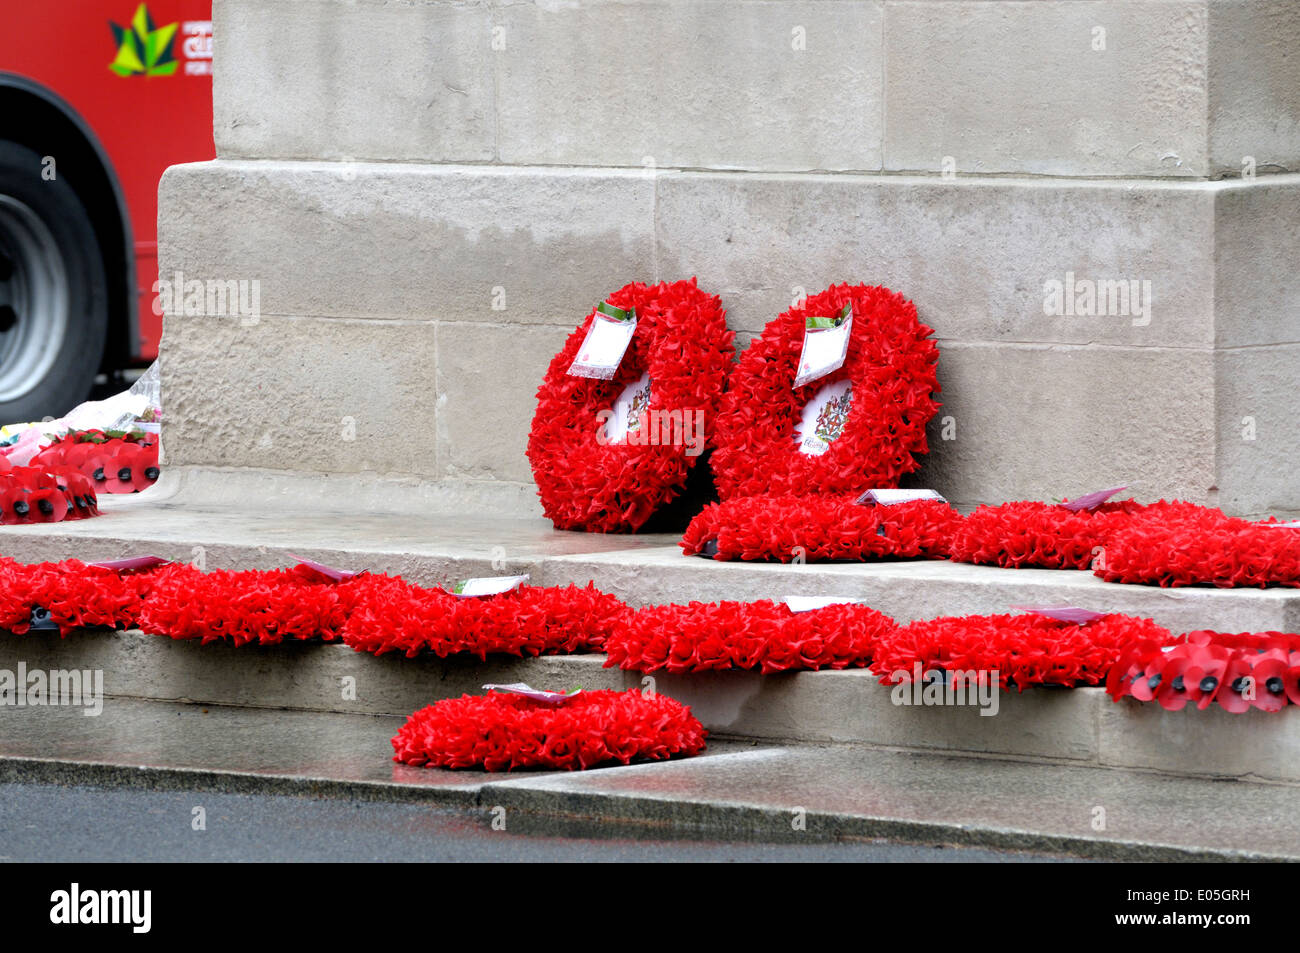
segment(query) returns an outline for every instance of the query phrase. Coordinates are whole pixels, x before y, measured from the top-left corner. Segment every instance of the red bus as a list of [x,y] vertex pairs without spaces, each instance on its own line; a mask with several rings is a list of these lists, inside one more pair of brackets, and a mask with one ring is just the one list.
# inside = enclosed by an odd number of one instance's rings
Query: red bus
[[90,395],[97,375],[147,363],[157,355],[162,320],[154,314],[152,289],[157,279],[157,186],[166,166],[213,158],[211,0],[62,0],[55,2],[8,1],[0,14],[0,424],[60,415]]

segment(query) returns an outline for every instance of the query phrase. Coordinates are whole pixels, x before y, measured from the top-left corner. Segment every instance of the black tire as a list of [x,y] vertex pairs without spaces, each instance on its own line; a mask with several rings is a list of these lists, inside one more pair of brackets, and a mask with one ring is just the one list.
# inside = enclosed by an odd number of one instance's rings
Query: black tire
[[102,257],[90,218],[72,185],[60,174],[55,155],[53,179],[42,176],[47,164],[36,151],[0,138],[0,424],[31,421],[64,414],[89,396],[103,359],[108,325],[108,293]]

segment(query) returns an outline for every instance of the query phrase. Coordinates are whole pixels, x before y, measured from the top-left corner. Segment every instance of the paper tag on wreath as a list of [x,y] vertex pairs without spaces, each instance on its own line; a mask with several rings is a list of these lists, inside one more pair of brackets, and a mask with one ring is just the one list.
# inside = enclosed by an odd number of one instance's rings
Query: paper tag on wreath
[[605,380],[612,379],[616,374],[635,333],[637,322],[635,309],[621,309],[602,301],[597,307],[589,328],[580,348],[567,373],[572,376]]
[[468,579],[458,583],[453,587],[452,594],[463,598],[489,596],[513,590],[529,580],[530,574],[525,574],[514,576],[492,577],[477,577]]
[[343,570],[297,556],[291,552],[287,554],[300,565],[305,566],[335,581],[344,581],[360,575],[362,571]]
[[1063,502],[1060,505],[1067,509],[1077,512],[1083,510],[1092,510],[1099,506],[1113,496],[1123,490],[1128,489],[1126,485],[1086,494],[1076,499]]
[[838,369],[843,365],[846,358],[852,327],[852,303],[845,305],[838,315],[833,317],[808,316],[805,320],[805,334],[799,364],[799,371],[792,387],[797,389]]
[[1300,520],[1295,521],[1268,523],[1260,523],[1260,525],[1266,528],[1296,529],[1300,529]]
[[1027,612],[1059,621],[1082,624],[1106,617],[1108,613],[1098,612],[1079,607],[1064,605],[1058,606],[1038,605],[1034,606],[1020,605],[1012,605],[1011,609]]
[[651,380],[648,370],[638,380],[627,385],[616,400],[608,415],[601,438],[604,443],[612,445],[621,443],[633,433],[639,434],[645,425],[645,414],[648,409],[651,396]]
[[871,489],[866,491],[857,499],[857,503],[867,505],[878,505],[887,506],[921,500],[931,500],[946,503],[946,499],[933,489]]
[[564,703],[580,694],[583,689],[579,688],[569,692],[558,692],[535,689],[525,683],[500,684],[490,683],[482,686],[483,690],[494,690],[500,692],[522,695],[533,700],[555,705]]
[[797,613],[817,610],[831,605],[844,604],[857,604],[860,600],[854,597],[814,596],[786,596],[784,602],[791,612]]
[[847,421],[852,404],[852,381],[845,379],[824,384],[802,408],[800,421],[795,428],[795,439],[799,442],[798,449],[802,454],[819,456],[827,451],[831,443],[840,437]]
[[92,562],[86,565],[117,571],[129,571],[150,568],[170,562],[170,560],[154,555],[144,555],[142,556]]

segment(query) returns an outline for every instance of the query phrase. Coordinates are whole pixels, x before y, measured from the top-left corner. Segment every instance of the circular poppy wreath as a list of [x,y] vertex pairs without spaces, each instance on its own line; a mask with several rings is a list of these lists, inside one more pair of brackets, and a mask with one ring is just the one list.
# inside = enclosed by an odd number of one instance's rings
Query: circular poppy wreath
[[979,506],[964,518],[951,542],[951,558],[955,561],[1014,568],[1087,569],[1093,565],[1111,532],[1125,524],[1145,507],[1132,500],[1104,503],[1090,510],[1073,511],[1060,504],[1032,501],[1017,501],[994,506]]
[[1177,711],[1191,704],[1202,710],[1217,702],[1222,709],[1238,714],[1253,708],[1276,713],[1289,704],[1300,705],[1300,635],[1275,632],[1230,634],[1201,629],[1175,641],[1146,640],[1130,648],[1111,669],[1105,688],[1115,702],[1128,696],[1142,702],[1156,702],[1167,710]]
[[629,610],[622,601],[592,586],[541,587],[525,586],[486,597],[458,597],[442,589],[414,586],[399,578],[374,576],[367,581],[342,628],[343,641],[357,651],[378,655],[397,650],[412,658],[426,651],[442,657],[465,651],[485,660],[488,654],[527,656],[601,651],[608,635],[623,625]]
[[962,523],[961,515],[945,503],[934,500],[917,500],[887,506],[858,504],[853,497],[816,496],[794,497],[761,496],[734,499],[706,506],[689,525],[680,546],[686,555],[705,555],[717,560],[793,562],[799,560],[811,562],[881,558],[946,558],[951,539]]
[[480,766],[489,772],[519,768],[584,769],[607,763],[629,764],[634,760],[664,760],[678,755],[691,756],[703,750],[707,732],[686,706],[660,693],[646,695],[636,688],[620,692],[609,690],[583,692],[556,706],[516,694],[494,693],[443,700],[413,713],[392,740],[396,761],[411,765],[460,769]]
[[764,674],[792,670],[842,669],[869,665],[877,642],[896,627],[893,619],[865,605],[842,602],[803,612],[794,612],[784,603],[759,600],[749,603],[730,601],[651,606],[631,612],[627,626],[607,641],[605,666],[650,673],[662,670],[671,673],[734,669],[759,670]]
[[1093,569],[1096,575],[1108,581],[1172,587],[1203,585],[1222,588],[1275,586],[1300,588],[1300,529],[1277,526],[1274,521],[1259,523],[1226,516],[1218,510],[1186,503],[1168,504],[1158,513],[1149,509],[1111,532],[1105,544],[1105,559]]
[[360,600],[372,577],[363,575],[339,582],[306,566],[272,570],[216,570],[205,573],[188,564],[171,564],[158,567],[142,578],[138,626],[147,633],[180,640],[223,641],[239,646],[248,644],[273,645],[288,640],[338,641],[355,601]]
[[148,434],[109,432],[98,430],[72,431],[61,437],[32,457],[32,465],[68,468],[83,474],[99,492],[118,494],[138,492],[154,484],[160,475],[158,438]]
[[41,622],[45,628],[56,627],[62,637],[77,628],[127,628],[136,625],[140,603],[140,588],[136,579],[107,569],[89,566],[76,559],[25,565],[0,556],[0,629],[22,635]]
[[924,680],[933,673],[944,679],[944,673],[973,672],[996,676],[1003,689],[1013,682],[1020,690],[1034,684],[1070,687],[1101,684],[1125,651],[1145,641],[1163,643],[1171,638],[1171,633],[1151,620],[1114,614],[1082,624],[1053,619],[1034,614],[1001,614],[935,618],[903,625],[880,640],[872,667],[885,684],[914,683],[918,671]]
[[[927,452],[926,425],[938,410],[937,346],[930,336],[933,330],[918,321],[914,303],[884,287],[840,284],[812,296],[770,322],[746,350],[733,372],[717,418],[712,466],[721,499],[769,494],[785,496],[896,487],[900,477],[919,468],[916,456]],[[851,304],[852,326],[846,359],[839,369],[798,388],[794,387],[808,319],[841,314]],[[846,381],[851,389],[848,412],[819,455],[802,452],[795,428],[806,405]]]
[[[610,295],[606,303],[616,309],[635,312],[636,331],[615,375],[609,381],[568,374],[593,321],[603,320],[593,308],[552,361],[537,395],[538,401],[526,449],[544,512],[557,528],[595,532],[633,532],[682,491],[689,472],[708,443],[714,409],[722,395],[734,350],[719,298],[699,290],[695,278],[651,286],[632,282]],[[629,434],[612,442],[607,437],[607,421],[619,396],[648,376],[649,402],[637,412],[647,427],[629,426]]]
[[99,515],[96,487],[88,477],[69,467],[31,465],[0,468],[0,524],[45,523],[74,519],[88,518]]

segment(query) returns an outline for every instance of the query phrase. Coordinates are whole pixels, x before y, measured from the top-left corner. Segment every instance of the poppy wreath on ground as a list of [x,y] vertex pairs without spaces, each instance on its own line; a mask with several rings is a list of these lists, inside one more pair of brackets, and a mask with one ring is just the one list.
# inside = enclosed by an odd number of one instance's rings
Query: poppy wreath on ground
[[885,506],[857,504],[855,497],[819,496],[788,497],[761,496],[738,498],[706,506],[689,525],[680,546],[686,555],[708,555],[717,560],[772,561],[785,563],[801,560],[811,562],[881,558],[946,558],[951,539],[963,520],[960,514],[945,503],[934,500],[917,500]]
[[696,754],[705,748],[706,731],[686,706],[662,694],[644,695],[640,690],[583,692],[556,706],[516,694],[497,693],[443,700],[413,713],[392,740],[396,761],[410,765],[455,768],[481,767],[489,772],[534,767],[577,771],[608,763],[628,764],[635,760],[659,760]]
[[1082,624],[1048,618],[1035,614],[938,617],[901,626],[881,639],[871,668],[886,685],[915,681],[918,672],[923,679],[949,677],[943,673],[977,673],[991,680],[995,671],[998,683],[1005,689],[1012,683],[1021,690],[1030,685],[1076,686],[1101,684],[1123,653],[1143,642],[1163,643],[1171,639],[1169,631],[1150,620],[1114,614]]
[[1215,703],[1229,712],[1241,713],[1253,708],[1276,713],[1289,704],[1300,705],[1300,635],[1275,632],[1230,634],[1201,629],[1177,641],[1145,640],[1131,647],[1113,666],[1106,683],[1107,691],[1115,702],[1127,696],[1143,702],[1156,702],[1167,710],[1180,710],[1191,703],[1202,710]]
[[524,585],[509,591],[485,597],[458,597],[440,588],[421,588],[394,577],[371,577],[361,598],[356,600],[342,631],[344,642],[358,651],[379,655],[396,650],[411,658],[426,652],[442,657],[464,652],[485,659],[490,653],[523,656],[601,651],[609,635],[624,624],[629,608],[620,600],[592,586],[536,587]]
[[[593,321],[607,320],[594,308],[551,362],[541,387],[526,450],[544,511],[557,528],[595,532],[633,532],[682,491],[690,471],[707,445],[733,356],[733,333],[727,330],[720,299],[699,289],[693,279],[649,286],[633,282],[614,292],[600,308],[635,313],[636,331],[616,373],[609,381],[568,374]],[[623,437],[606,430],[620,397],[630,401]]]
[[1175,511],[1144,513],[1112,531],[1105,545],[1105,560],[1094,568],[1095,574],[1108,581],[1171,587],[1205,585],[1222,588],[1283,586],[1300,588],[1300,530],[1228,517],[1216,509],[1184,504]]
[[250,644],[271,645],[290,640],[336,641],[356,600],[362,599],[376,577],[362,575],[339,582],[306,566],[272,570],[216,570],[204,573],[187,564],[172,564],[156,568],[149,577],[139,615],[139,627],[146,632],[179,640],[222,641],[239,646]]
[[966,516],[952,539],[951,558],[956,561],[1013,568],[1088,569],[1098,560],[1111,533],[1145,508],[1134,500],[1104,503],[1093,509],[1073,511],[1060,504],[1031,501],[1011,502],[996,506],[980,506]]
[[896,628],[893,619],[862,604],[834,604],[804,612],[794,612],[784,603],[759,600],[749,603],[730,601],[651,606],[632,611],[625,627],[607,641],[605,666],[651,673],[663,670],[672,673],[741,669],[769,673],[793,670],[843,669],[869,665],[877,642]]
[[61,466],[23,466],[5,468],[0,464],[0,524],[40,523],[92,517],[98,515],[98,500],[95,487],[90,480],[72,468]]
[[141,601],[139,577],[87,565],[75,559],[26,565],[0,556],[0,628],[20,635],[33,630],[57,628],[61,636],[77,628],[126,628],[135,626]]
[[[926,425],[938,409],[937,352],[931,329],[918,321],[914,303],[884,287],[840,284],[812,296],[773,320],[744,352],[734,370],[718,416],[711,464],[721,500],[770,494],[780,496],[845,493],[897,486],[900,477],[919,468],[917,456],[927,452]],[[846,356],[842,367],[801,387],[794,388],[809,318],[838,315],[851,304],[852,327]],[[801,451],[797,432],[804,408],[820,394],[827,398],[816,427],[826,449],[818,455]],[[847,394],[837,393],[845,381],[850,385]]]
[[149,434],[88,430],[68,433],[39,452],[31,461],[34,466],[61,467],[77,471],[89,479],[98,492],[117,494],[137,492],[154,484],[160,475],[159,449],[156,437]]

